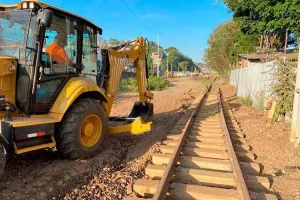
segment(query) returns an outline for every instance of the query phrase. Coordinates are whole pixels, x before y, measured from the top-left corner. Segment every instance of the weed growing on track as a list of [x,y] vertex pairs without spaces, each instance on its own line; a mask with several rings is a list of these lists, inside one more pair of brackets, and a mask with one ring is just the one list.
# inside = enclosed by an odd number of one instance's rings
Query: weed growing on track
[[198,76],[194,77],[195,82],[196,81],[200,81],[202,84],[206,85],[206,88],[208,88],[211,83],[211,80],[209,78],[202,76]]
[[[169,81],[163,78],[159,77],[150,76],[148,80],[151,92],[152,91],[160,91],[165,88],[170,87],[171,85]],[[119,87],[119,91],[122,92],[137,92],[138,90],[138,84],[136,79],[134,78],[122,78]]]

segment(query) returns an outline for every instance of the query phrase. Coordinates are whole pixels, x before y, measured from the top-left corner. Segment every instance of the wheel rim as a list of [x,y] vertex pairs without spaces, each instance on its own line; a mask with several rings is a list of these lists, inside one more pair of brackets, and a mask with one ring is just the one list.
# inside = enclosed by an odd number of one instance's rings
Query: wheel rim
[[80,138],[83,145],[87,147],[91,147],[95,145],[97,143],[101,136],[102,132],[102,122],[99,116],[95,115],[90,115],[86,117],[81,126],[81,133]]

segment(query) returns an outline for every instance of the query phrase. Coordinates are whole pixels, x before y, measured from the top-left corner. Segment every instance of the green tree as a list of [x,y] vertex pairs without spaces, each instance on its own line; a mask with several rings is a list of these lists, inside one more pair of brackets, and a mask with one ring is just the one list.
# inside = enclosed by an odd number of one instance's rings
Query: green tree
[[179,54],[179,52],[177,48],[175,47],[170,47],[166,49],[166,51],[168,54],[169,59],[169,63],[172,67],[173,71],[178,70]]
[[260,48],[269,48],[267,49],[280,48],[284,43],[286,30],[289,29],[290,37],[289,41],[292,43],[296,42],[296,37],[300,35],[300,0],[222,0],[225,4],[234,15],[234,20],[239,23],[243,32],[249,35],[254,35],[260,38]]
[[[164,71],[167,70],[167,59],[163,59],[161,63],[161,67]],[[170,71],[170,68],[169,69]]]
[[[172,47],[172,46],[168,48],[167,47],[166,51],[168,55],[169,59],[169,65],[172,66],[173,71],[177,71],[180,68],[187,70],[193,70],[195,67],[195,65],[192,59],[186,56],[182,53],[175,47]],[[185,63],[185,66],[180,66],[180,63],[183,62]],[[171,68],[170,69],[171,71]]]
[[228,72],[235,66],[237,59],[238,54],[246,53],[250,53],[255,51],[255,47],[257,43],[257,39],[255,37],[246,35],[241,32],[238,23],[231,21],[229,21],[222,24],[218,25],[210,36],[208,40],[208,48],[205,50],[204,59],[205,62],[208,67],[224,76],[228,75]]
[[[171,70],[171,66],[172,66],[174,71],[176,70],[177,72],[178,68],[180,68],[186,70],[192,70],[196,67],[192,59],[182,53],[175,47],[170,47],[165,50],[160,46],[160,56],[162,59],[161,65],[160,67],[165,71],[167,68],[167,57],[166,53],[168,53],[169,61],[168,60],[169,66],[169,71]],[[157,52],[157,43],[150,40],[147,46],[147,63],[149,70],[150,73],[154,72],[153,71],[153,63],[152,56],[151,58],[152,53]],[[99,37],[98,41],[99,45],[103,48],[107,48],[109,46],[114,46],[125,42],[127,41],[122,41],[115,39],[110,39],[107,41],[102,38]],[[185,66],[181,66],[178,64],[182,62],[186,63],[183,65]]]
[[187,61],[183,61],[179,63],[179,66],[181,70],[185,71],[189,70],[188,69],[189,62]]

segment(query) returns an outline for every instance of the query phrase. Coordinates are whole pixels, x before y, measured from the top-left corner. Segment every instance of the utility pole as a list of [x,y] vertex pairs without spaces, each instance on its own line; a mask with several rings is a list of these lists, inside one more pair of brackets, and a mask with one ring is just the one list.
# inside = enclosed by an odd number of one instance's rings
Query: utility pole
[[169,74],[168,61],[168,53],[167,55],[167,79]]
[[157,48],[158,52],[158,57],[157,70],[157,77],[159,77],[159,73],[160,61],[160,49],[159,45],[160,41],[159,40],[160,40],[159,35],[158,33],[157,37],[158,36],[158,48],[157,46],[158,50]]
[[286,59],[286,51],[287,47],[288,33],[288,29],[286,29],[286,35],[285,40],[284,53],[284,59]]
[[[290,138],[290,142],[295,142],[296,140],[297,135],[296,134],[296,130],[299,129],[300,127],[299,127],[300,125],[298,124],[298,129],[297,127],[297,118],[299,118],[300,117],[298,114],[299,107],[299,103],[300,97],[299,99],[300,79],[300,50],[299,48],[298,57],[297,72],[296,77],[296,81],[294,95],[293,109],[292,116],[292,122]],[[300,46],[300,42],[299,40],[299,44]],[[299,138],[299,135],[298,136]]]

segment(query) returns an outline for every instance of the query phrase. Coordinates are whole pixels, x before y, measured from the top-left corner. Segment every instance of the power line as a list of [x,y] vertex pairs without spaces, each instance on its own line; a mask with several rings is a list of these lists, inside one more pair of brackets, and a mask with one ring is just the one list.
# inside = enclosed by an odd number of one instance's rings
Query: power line
[[135,3],[140,10],[143,14],[149,23],[151,26],[152,24],[149,19],[148,17],[139,5],[136,0],[134,0]]
[[155,34],[154,32],[150,27],[143,23],[143,21],[133,12],[123,0],[120,0],[124,5],[132,14],[132,15],[145,25],[146,28],[147,26],[147,29],[151,32]]

